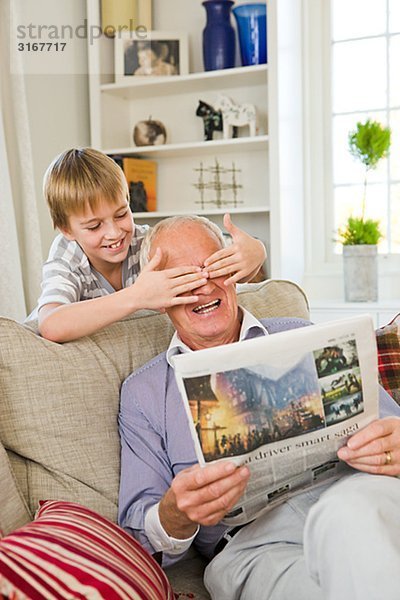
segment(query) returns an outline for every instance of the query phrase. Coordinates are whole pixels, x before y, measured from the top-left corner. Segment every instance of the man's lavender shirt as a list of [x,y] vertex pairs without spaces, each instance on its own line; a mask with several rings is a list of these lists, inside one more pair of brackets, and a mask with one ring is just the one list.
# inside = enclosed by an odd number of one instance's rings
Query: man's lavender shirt
[[[121,475],[119,501],[119,524],[129,532],[151,553],[155,552],[146,535],[144,525],[146,512],[150,507],[158,502],[169,488],[174,477],[182,470],[198,463],[183,403],[176,382],[174,372],[168,363],[164,352],[130,375],[125,381],[121,390],[121,402],[119,420],[121,443]],[[201,526],[194,543],[200,552],[211,559],[216,544],[228,528],[222,524],[211,527]],[[270,335],[281,331],[309,325],[307,321],[295,318],[276,318],[260,320]],[[400,416],[400,406],[380,387],[380,416]],[[182,558],[184,554],[163,558],[163,565],[167,565]],[[257,335],[262,335],[260,330]]]

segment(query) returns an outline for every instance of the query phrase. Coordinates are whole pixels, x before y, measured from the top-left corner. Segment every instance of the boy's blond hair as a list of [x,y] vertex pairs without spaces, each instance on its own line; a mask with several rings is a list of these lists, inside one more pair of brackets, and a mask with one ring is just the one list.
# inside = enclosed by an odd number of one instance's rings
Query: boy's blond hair
[[68,229],[70,216],[83,213],[89,207],[93,212],[101,199],[116,205],[124,196],[129,202],[129,189],[123,171],[115,161],[100,151],[90,148],[74,148],[63,152],[55,158],[46,171],[43,184],[43,192],[49,207],[54,227],[61,229]]

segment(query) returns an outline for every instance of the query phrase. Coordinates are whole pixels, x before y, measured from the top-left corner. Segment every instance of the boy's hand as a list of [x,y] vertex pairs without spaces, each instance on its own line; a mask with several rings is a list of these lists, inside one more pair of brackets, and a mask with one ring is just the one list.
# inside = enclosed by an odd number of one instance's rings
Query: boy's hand
[[157,310],[162,310],[169,307],[180,304],[190,304],[198,301],[198,295],[184,295],[199,287],[207,282],[207,273],[198,266],[183,266],[157,271],[162,261],[162,251],[158,248],[150,261],[142,270],[139,276],[131,288],[135,291],[135,299],[138,298],[139,302],[138,308],[143,308]]
[[262,265],[266,257],[266,251],[262,242],[252,237],[236,226],[232,222],[229,214],[224,214],[224,226],[231,235],[234,242],[229,246],[212,254],[205,262],[206,267],[210,278],[214,278],[228,275],[232,275],[223,283],[226,285],[248,281],[256,274]]

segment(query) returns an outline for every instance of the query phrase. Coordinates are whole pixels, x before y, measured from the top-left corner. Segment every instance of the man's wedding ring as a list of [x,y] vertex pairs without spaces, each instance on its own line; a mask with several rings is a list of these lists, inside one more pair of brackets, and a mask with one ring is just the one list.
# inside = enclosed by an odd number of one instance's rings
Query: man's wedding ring
[[392,456],[391,451],[385,451],[385,460],[384,465],[390,465],[392,462]]

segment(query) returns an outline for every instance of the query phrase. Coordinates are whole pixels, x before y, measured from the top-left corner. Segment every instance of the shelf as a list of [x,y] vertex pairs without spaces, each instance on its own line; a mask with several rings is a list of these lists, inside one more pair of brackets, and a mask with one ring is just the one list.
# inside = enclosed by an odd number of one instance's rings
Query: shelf
[[[305,253],[301,225],[304,220],[304,192],[302,182],[305,161],[303,116],[304,98],[299,71],[301,64],[302,34],[301,1],[291,2],[268,1],[268,54],[273,60],[266,64],[203,72],[201,30],[198,23],[204,23],[204,7],[198,2],[175,0],[152,0],[158,31],[181,31],[188,35],[190,43],[190,64],[192,72],[186,75],[163,77],[128,76],[113,82],[115,47],[115,40],[103,37],[88,46],[89,70],[91,145],[108,153],[157,161],[157,213],[136,213],[137,221],[154,223],[166,216],[191,213],[204,214],[220,225],[225,209],[235,215],[245,231],[263,241],[269,250],[268,274],[273,277],[296,280],[300,284],[304,275]],[[257,108],[258,135],[251,138],[247,128],[239,128],[239,138],[224,140],[221,132],[215,133],[213,142],[203,140],[204,123],[195,114],[200,99],[213,105],[219,93],[226,94],[238,104],[252,104]],[[216,160],[223,166],[234,163],[240,173],[241,189],[237,197],[245,201],[236,208],[218,208],[213,204],[199,204],[200,196],[196,183],[200,162],[207,170]],[[166,145],[139,147],[134,145],[132,135],[134,125],[150,116],[166,125],[168,140]],[[88,26],[100,27],[100,0],[86,0]],[[209,193],[207,200],[216,197]]]
[[185,92],[194,92],[215,91],[229,87],[246,87],[256,85],[264,85],[267,81],[267,65],[256,65],[252,66],[197,73],[187,75],[151,78],[132,77],[132,81],[118,83],[104,84],[100,86],[101,92],[128,99],[137,99],[150,96],[154,97],[178,94],[185,90]]
[[[92,144],[107,154],[153,160],[157,162],[157,212],[134,212],[135,222],[154,224],[165,217],[195,214],[204,215],[222,227],[224,213],[230,213],[235,223],[253,236],[263,241],[267,246],[271,245],[270,229],[274,210],[269,206],[276,201],[270,197],[270,137],[268,125],[271,120],[269,111],[270,71],[275,66],[266,64],[203,72],[201,57],[201,38],[198,23],[204,16],[201,4],[176,0],[153,0],[154,10],[164,31],[173,31],[178,11],[180,28],[188,33],[193,51],[196,47],[198,52],[191,55],[192,72],[186,75],[159,77],[128,76],[115,83],[112,79],[114,50],[113,41],[105,40],[88,48],[89,58],[100,75],[89,79],[91,94],[90,108]],[[257,135],[250,136],[248,127],[238,127],[238,138],[223,139],[223,132],[216,132],[212,141],[204,141],[204,123],[195,113],[200,98],[212,104],[220,92],[233,98],[236,104],[253,104],[257,109]],[[202,163],[205,170],[212,168],[216,160],[224,167],[237,166],[238,180],[237,204],[217,205],[211,201],[216,197],[207,186],[204,196],[205,202],[201,204],[196,171]],[[135,146],[131,133],[135,124],[150,116],[165,124],[168,136],[167,144],[154,146]],[[92,22],[99,22],[99,0],[88,0]],[[213,177],[208,172],[205,177],[206,185]],[[235,197],[231,193],[222,197],[230,201]],[[223,184],[231,180],[229,175]]]
[[184,211],[178,211],[174,210],[170,211],[141,212],[133,213],[134,218],[139,219],[146,218],[150,219],[157,218],[163,218],[173,216],[180,216],[196,214],[200,216],[215,215],[222,215],[226,213],[235,214],[269,213],[269,207],[245,207],[235,208],[226,206],[225,208],[196,209]]
[[236,152],[250,152],[264,149],[265,146],[269,139],[269,135],[259,135],[261,136],[224,139],[198,142],[191,142],[175,144],[169,144],[154,146],[130,147],[106,149],[102,150],[107,154],[112,154],[132,156],[143,156],[150,155],[155,158],[161,157],[198,156],[211,154],[214,152],[221,154]]

